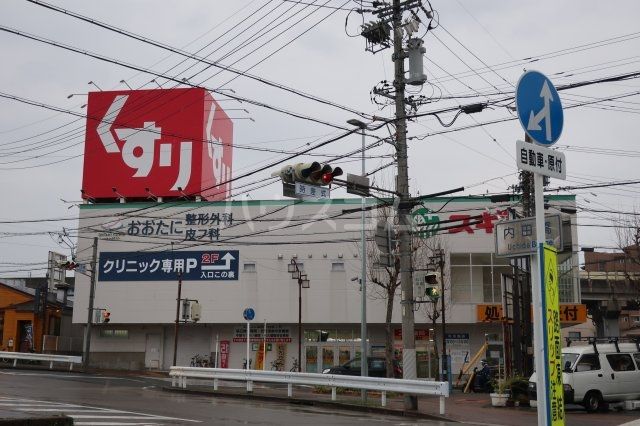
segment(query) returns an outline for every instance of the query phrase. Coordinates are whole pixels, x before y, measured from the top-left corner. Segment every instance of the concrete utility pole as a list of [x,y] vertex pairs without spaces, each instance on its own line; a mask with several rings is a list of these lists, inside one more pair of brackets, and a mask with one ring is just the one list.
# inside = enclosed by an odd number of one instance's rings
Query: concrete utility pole
[[[402,328],[403,358],[403,379],[417,379],[414,327],[412,261],[411,237],[409,233],[410,198],[409,194],[407,144],[406,138],[405,83],[404,59],[406,55],[403,49],[402,32],[400,28],[402,24],[402,11],[400,0],[393,0],[393,46],[395,102],[396,145],[398,168],[398,174],[396,180],[396,190],[400,195],[399,202],[396,207],[400,225],[398,234],[400,263],[401,286]],[[405,395],[404,400],[404,410],[417,410],[417,397]]]
[[90,348],[94,308],[95,286],[96,282],[97,260],[98,237],[94,237],[93,244],[93,249],[91,265],[90,284],[90,289],[87,324],[85,330],[84,350],[83,363],[83,368],[87,369],[89,366]]
[[172,365],[177,367],[177,353],[178,347],[179,329],[180,317],[179,319],[181,297],[182,279],[182,274],[181,270],[178,274],[178,286],[177,301],[176,314],[174,336],[174,346],[173,361]]

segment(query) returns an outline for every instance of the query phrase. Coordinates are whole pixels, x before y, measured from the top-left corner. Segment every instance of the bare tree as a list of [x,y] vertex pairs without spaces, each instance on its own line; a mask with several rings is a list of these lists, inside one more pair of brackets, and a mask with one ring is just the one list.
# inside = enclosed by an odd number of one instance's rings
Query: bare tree
[[[398,255],[391,256],[391,266],[381,264],[381,254],[372,235],[369,236],[366,249],[368,262],[367,274],[369,282],[374,285],[368,287],[368,297],[372,299],[384,300],[386,304],[385,319],[385,355],[388,377],[393,377],[393,361],[394,357],[392,320],[394,304],[396,297],[400,297],[400,286],[401,282],[400,271],[400,260]],[[412,262],[414,270],[425,269],[429,262],[429,256],[434,252],[428,248],[434,243],[434,238],[425,239],[415,236],[412,239]],[[395,227],[399,226],[399,222],[391,206],[377,209],[377,219],[386,222]]]
[[630,287],[635,290],[637,297],[632,303],[637,307],[640,306],[640,213],[633,212],[626,215],[622,215],[618,220],[614,221],[618,247],[622,252],[619,258],[614,259],[622,261],[623,265],[621,269]]

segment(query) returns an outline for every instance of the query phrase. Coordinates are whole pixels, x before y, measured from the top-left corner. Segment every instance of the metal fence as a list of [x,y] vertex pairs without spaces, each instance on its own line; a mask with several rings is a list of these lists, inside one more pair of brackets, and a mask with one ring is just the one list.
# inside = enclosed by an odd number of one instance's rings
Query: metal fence
[[240,381],[246,382],[246,392],[253,392],[253,382],[274,383],[287,384],[287,397],[293,397],[293,385],[323,386],[331,388],[333,401],[337,400],[337,387],[346,388],[377,391],[381,392],[381,405],[386,407],[387,392],[393,392],[412,395],[425,395],[438,396],[440,400],[439,410],[440,414],[445,414],[445,398],[449,396],[449,384],[445,382],[368,377],[325,374],[251,370],[211,368],[189,367],[171,367],[169,375],[172,379],[172,387],[187,388],[187,379],[213,380],[213,391],[218,390],[219,380]]
[[45,335],[43,336],[42,351],[43,353],[66,354],[78,354],[82,353],[82,339],[63,336]]
[[82,363],[82,357],[80,356],[57,355],[51,354],[27,353],[18,352],[0,351],[0,361],[7,362],[13,361],[13,366],[16,367],[18,360],[21,360],[30,363],[49,362],[49,369],[52,369],[54,362],[61,363],[69,363],[69,370],[72,370],[74,364],[78,364]]

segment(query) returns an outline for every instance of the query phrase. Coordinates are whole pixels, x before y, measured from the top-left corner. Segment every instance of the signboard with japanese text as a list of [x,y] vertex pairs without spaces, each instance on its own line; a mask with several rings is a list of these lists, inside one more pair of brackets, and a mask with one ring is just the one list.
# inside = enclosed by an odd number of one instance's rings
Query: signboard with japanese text
[[147,199],[151,197],[181,197],[185,194],[192,196],[200,196],[207,200],[225,199],[231,191],[229,180],[232,173],[233,123],[220,106],[205,89],[198,88],[182,88],[178,89],[166,89],[89,92],[86,130],[82,193],[84,199],[114,199],[118,198]]
[[[496,256],[507,257],[528,255],[536,252],[537,243],[536,236],[535,217],[522,219],[505,221],[499,222],[496,226],[495,238]],[[563,246],[562,235],[562,224],[560,215],[545,216],[545,231],[546,243],[555,247],[561,250]]]
[[235,250],[227,251],[217,250],[215,251],[173,251],[159,252],[101,252],[99,258],[99,281],[176,281],[180,273],[183,281],[233,281],[238,280],[238,267],[239,251]]
[[296,198],[312,200],[326,200],[330,198],[330,192],[329,188],[305,183],[301,182],[295,182],[295,196]]
[[192,241],[218,241],[226,228],[234,225],[233,213],[226,211],[222,211],[218,208],[207,208],[202,212],[189,212],[179,215],[173,215],[164,217],[152,218],[147,217],[141,218],[130,217],[126,219],[119,218],[96,226],[100,240],[116,241],[126,237],[169,238],[173,240]]
[[559,286],[557,256],[557,249],[545,244],[540,257],[545,261],[543,269],[544,275],[543,283],[544,287],[544,304],[546,308],[546,315],[542,316],[546,319],[545,329],[546,333],[546,353],[548,365],[548,391],[549,411],[549,425],[560,426],[564,425],[563,375],[562,354],[562,343],[559,298]]
[[[587,321],[587,312],[586,305],[582,304],[560,304],[559,313],[560,322],[565,325],[574,324],[580,324]],[[503,309],[501,304],[478,304],[476,307],[476,322],[500,322],[503,317]],[[531,315],[533,315],[533,311],[531,309]]]
[[468,361],[470,350],[470,337],[469,333],[445,333],[445,337],[447,345],[447,350],[449,353],[451,361],[451,371],[459,371],[463,366],[466,361]]
[[565,155],[561,152],[523,141],[517,141],[516,146],[517,167],[520,169],[563,180],[566,180],[566,160]]
[[504,318],[502,304],[477,304],[476,307],[476,314],[477,322],[500,322]]
[[229,340],[224,340],[220,342],[220,364],[219,368],[229,368],[230,345],[230,344]]
[[472,214],[458,211],[451,213],[444,212],[436,213],[430,209],[421,207],[412,212],[412,218],[415,234],[422,238],[428,238],[437,234],[441,231],[445,231],[449,234],[458,234],[464,236],[478,234],[492,234],[497,223],[508,218],[508,210],[504,209],[497,209],[493,211],[482,209],[476,213]]
[[[429,334],[429,330],[423,329],[415,329],[414,332],[414,336],[415,340],[429,340],[430,338]],[[399,328],[398,329],[394,329],[394,340],[402,340],[402,330],[403,329]]]
[[[264,334],[264,328],[260,327],[250,329],[250,342],[254,343],[266,341],[268,343],[288,343],[292,342],[289,328],[274,324],[267,324],[266,337]],[[247,342],[246,326],[241,327],[236,327],[234,333],[233,342]]]

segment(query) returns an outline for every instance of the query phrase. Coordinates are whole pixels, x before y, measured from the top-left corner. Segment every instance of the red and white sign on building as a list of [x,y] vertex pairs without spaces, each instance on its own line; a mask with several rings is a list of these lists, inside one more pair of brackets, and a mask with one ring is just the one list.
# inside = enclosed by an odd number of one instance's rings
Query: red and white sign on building
[[122,196],[129,198],[147,198],[151,194],[158,197],[200,196],[207,200],[222,200],[229,196],[231,189],[230,181],[232,169],[233,123],[209,92],[200,88],[99,92],[89,93],[83,178],[83,198],[112,199]]

